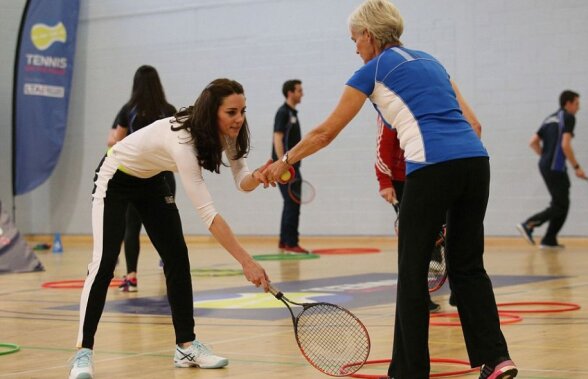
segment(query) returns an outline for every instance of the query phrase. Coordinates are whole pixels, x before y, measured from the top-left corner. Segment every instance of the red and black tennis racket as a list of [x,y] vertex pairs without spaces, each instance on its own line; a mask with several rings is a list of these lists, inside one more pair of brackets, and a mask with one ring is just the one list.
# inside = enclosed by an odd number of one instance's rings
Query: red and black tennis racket
[[[428,278],[428,286],[429,292],[434,292],[440,289],[446,281],[448,273],[447,274],[446,257],[446,238],[445,240],[446,229],[445,225],[443,225],[437,237],[432,253],[429,265]],[[399,225],[398,221],[399,213],[399,203],[397,202],[392,204],[396,213],[396,218],[394,226],[397,235],[398,235]]]
[[[357,317],[347,310],[339,306],[325,302],[309,303],[299,303],[289,300],[281,291],[270,285],[269,291],[287,306],[292,318],[296,341],[303,355],[310,364],[320,371],[328,375],[338,377],[348,376],[359,370],[366,363],[370,350],[370,339],[367,329]],[[303,309],[296,317],[290,305],[301,306]]]
[[289,182],[288,189],[288,193],[291,199],[298,204],[305,204],[309,203],[314,200],[316,195],[316,191],[314,187],[311,183],[301,178],[297,178]]

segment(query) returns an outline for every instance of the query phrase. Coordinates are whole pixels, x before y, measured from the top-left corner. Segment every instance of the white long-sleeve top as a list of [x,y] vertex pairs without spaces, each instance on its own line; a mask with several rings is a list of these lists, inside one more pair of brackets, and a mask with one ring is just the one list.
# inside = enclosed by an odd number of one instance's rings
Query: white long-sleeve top
[[[209,228],[214,218],[218,213],[214,206],[212,198],[203,179],[202,168],[199,164],[190,132],[184,129],[174,131],[170,128],[179,126],[173,116],[155,122],[131,134],[114,145],[109,155],[119,163],[119,169],[130,175],[140,178],[148,178],[158,174],[163,171],[170,171],[178,173],[186,193],[205,225]],[[238,190],[242,191],[241,182],[250,172],[244,157],[234,161],[235,141],[227,138],[222,141],[228,161]]]

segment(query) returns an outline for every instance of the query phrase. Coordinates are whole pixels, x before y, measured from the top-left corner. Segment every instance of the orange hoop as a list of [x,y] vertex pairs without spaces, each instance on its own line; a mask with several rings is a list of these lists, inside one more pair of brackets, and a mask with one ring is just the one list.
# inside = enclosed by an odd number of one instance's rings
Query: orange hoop
[[[477,372],[480,368],[470,368],[462,370],[443,372],[430,374],[430,378],[439,377],[447,377],[467,374],[473,372]],[[470,363],[467,361],[455,359],[447,358],[431,358],[430,361],[432,363],[449,363],[470,366]],[[378,379],[387,379],[387,374],[379,375],[361,374],[355,373],[348,376],[355,378]],[[364,365],[375,364],[389,363],[392,361],[389,359],[382,359],[380,360],[366,361]]]
[[557,306],[562,307],[557,309],[508,309],[508,312],[513,313],[549,313],[564,312],[578,310],[581,308],[580,305],[574,303],[558,302],[552,302],[543,301],[539,302],[514,302],[500,303],[496,305],[499,307],[506,307],[524,305],[524,306],[531,305],[542,305]]
[[[439,318],[443,317],[448,318],[455,318],[460,316],[457,312],[452,312],[450,313],[436,313],[430,314],[430,325],[435,326],[461,326],[461,321],[452,321],[440,322],[431,320],[434,318]],[[502,312],[498,312],[500,318],[500,324],[509,324],[516,323],[522,321],[522,317],[518,315],[512,313]]]
[[[65,280],[49,282],[42,283],[42,288],[61,289],[78,289],[83,287],[85,280],[81,279],[77,280]],[[113,279],[110,283],[109,287],[116,287],[120,286],[124,281],[120,279]]]

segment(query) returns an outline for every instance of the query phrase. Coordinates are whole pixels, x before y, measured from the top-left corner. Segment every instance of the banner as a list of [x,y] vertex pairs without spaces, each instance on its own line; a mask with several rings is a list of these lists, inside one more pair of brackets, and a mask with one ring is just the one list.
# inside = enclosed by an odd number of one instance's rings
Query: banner
[[79,0],[27,0],[20,26],[15,63],[13,97],[13,195],[25,194],[42,184],[51,174],[57,163],[64,141],[67,121],[79,9]]

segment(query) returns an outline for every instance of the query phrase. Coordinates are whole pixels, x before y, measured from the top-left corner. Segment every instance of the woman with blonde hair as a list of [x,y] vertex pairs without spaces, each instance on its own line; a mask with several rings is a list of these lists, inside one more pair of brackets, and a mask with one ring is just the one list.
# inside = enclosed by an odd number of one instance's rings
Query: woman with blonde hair
[[387,376],[396,379],[429,379],[430,363],[428,344],[429,313],[427,299],[427,276],[429,263],[439,228],[447,218],[447,254],[450,286],[455,296],[471,366],[482,366],[479,379],[507,379],[517,376],[517,368],[510,359],[507,344],[500,329],[498,313],[492,286],[483,264],[484,237],[483,222],[488,201],[490,177],[489,156],[480,139],[481,127],[473,112],[439,61],[426,53],[404,47],[400,40],[403,30],[403,21],[397,8],[387,0],[366,0],[349,16],[349,30],[357,52],[364,63],[348,80],[337,106],[325,120],[304,136],[298,144],[265,171],[266,178],[273,183],[291,165],[327,146],[358,113],[368,97],[388,129],[396,128],[406,162],[406,177],[399,222],[397,303],[393,352]]

